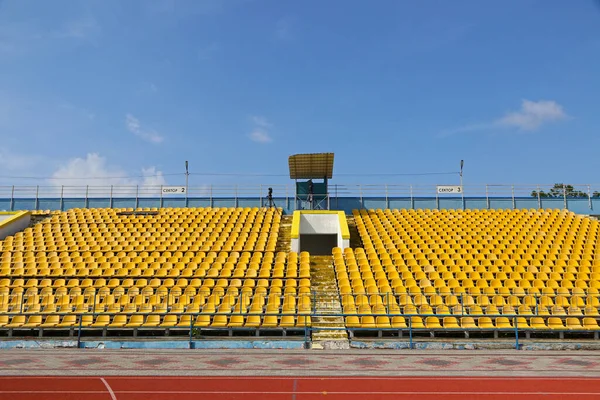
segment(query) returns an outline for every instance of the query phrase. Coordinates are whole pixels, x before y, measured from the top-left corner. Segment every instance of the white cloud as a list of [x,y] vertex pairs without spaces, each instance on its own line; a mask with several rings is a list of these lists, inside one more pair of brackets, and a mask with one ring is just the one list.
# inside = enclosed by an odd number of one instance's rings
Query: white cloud
[[255,126],[254,128],[248,136],[252,141],[259,143],[267,143],[272,142],[272,138],[269,131],[273,126],[273,124],[267,120],[268,119],[262,116],[251,116],[251,120]]
[[264,128],[269,128],[273,126],[273,124],[268,121],[265,117],[261,116],[252,116],[252,121],[258,126]]
[[158,132],[151,130],[143,130],[140,122],[137,118],[130,114],[127,113],[125,123],[128,130],[135,135],[146,141],[157,144],[163,142],[164,138]]
[[260,143],[268,143],[272,141],[272,139],[268,132],[265,131],[260,129],[254,129],[249,135],[250,139],[255,142]]
[[142,185],[151,186],[157,186],[164,185],[167,183],[162,171],[158,171],[155,167],[151,167],[147,168],[142,168],[142,172],[143,178]]
[[523,99],[520,112],[510,112],[497,121],[498,124],[518,128],[522,130],[531,131],[535,130],[544,124],[552,122],[566,119],[567,115],[564,111],[562,106],[554,101],[541,100],[537,102]]
[[[73,195],[82,195],[81,192],[86,185],[90,185],[89,195],[103,196],[108,194],[110,186],[121,186],[129,188],[120,188],[113,193],[116,195],[135,195],[137,190],[134,186],[158,186],[167,184],[166,180],[162,171],[158,170],[154,166],[142,169],[136,176],[131,176],[118,166],[109,165],[106,158],[96,153],[88,153],[85,158],[78,157],[71,159],[67,162],[59,167],[52,175],[48,182],[55,186],[65,186],[64,196]],[[155,189],[154,194],[158,193]]]
[[500,118],[489,122],[475,123],[452,129],[441,132],[439,136],[448,136],[461,133],[478,132],[496,129],[516,129],[520,131],[535,131],[544,125],[569,118],[561,105],[554,101],[548,100],[533,101],[525,99],[523,100],[519,111],[511,112]]

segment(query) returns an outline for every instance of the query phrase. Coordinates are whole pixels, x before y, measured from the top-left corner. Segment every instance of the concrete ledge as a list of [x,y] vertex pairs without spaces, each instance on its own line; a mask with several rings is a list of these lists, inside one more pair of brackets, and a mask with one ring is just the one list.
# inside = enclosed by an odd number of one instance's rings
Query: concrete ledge
[[14,212],[0,212],[0,240],[2,240],[9,236],[13,235],[18,232],[21,231],[29,226],[31,219],[31,212],[27,211],[18,211]]
[[[414,341],[411,347],[415,350],[515,350],[515,341],[491,341],[480,341],[476,342],[460,341],[453,342],[449,341],[430,342],[424,341]],[[521,350],[534,350],[538,351],[547,350],[600,350],[600,342],[577,342],[573,341],[565,342],[544,342],[520,341],[519,345]],[[410,349],[410,345],[409,341],[368,341],[352,340],[350,343],[350,348],[357,349],[383,349],[406,350]]]
[[[304,341],[280,340],[197,340],[192,342],[192,349],[304,349]],[[90,349],[190,349],[190,342],[186,340],[142,340],[137,341],[119,340],[82,340],[80,347]],[[44,349],[77,348],[77,340],[0,340],[0,349]]]

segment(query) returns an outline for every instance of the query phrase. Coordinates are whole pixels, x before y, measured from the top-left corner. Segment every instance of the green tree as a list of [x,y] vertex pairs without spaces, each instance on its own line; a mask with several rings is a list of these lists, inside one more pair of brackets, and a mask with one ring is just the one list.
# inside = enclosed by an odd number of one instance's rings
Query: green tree
[[[564,197],[566,191],[566,196],[569,197],[583,198],[588,196],[587,193],[575,189],[573,185],[560,183],[556,183],[548,192],[539,191],[539,197],[546,198],[559,198]],[[534,197],[538,197],[538,191],[532,191],[531,196]],[[594,192],[593,197],[600,197],[600,192]]]

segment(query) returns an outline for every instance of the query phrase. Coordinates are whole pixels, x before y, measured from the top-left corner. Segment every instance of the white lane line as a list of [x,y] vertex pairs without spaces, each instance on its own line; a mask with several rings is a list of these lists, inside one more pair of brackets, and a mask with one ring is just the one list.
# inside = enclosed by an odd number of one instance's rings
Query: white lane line
[[103,383],[107,389],[110,395],[112,400],[117,400],[116,396],[112,389],[105,379],[104,378],[100,378]]
[[[231,378],[249,380],[247,379],[260,380],[289,380],[293,379],[304,380],[435,380],[537,380],[557,381],[594,380],[600,380],[600,378],[593,376],[587,377],[553,376],[494,376],[494,377],[482,375],[458,376],[430,375],[432,376],[419,375],[411,376],[358,376],[336,375],[323,376],[317,375],[298,376],[290,375],[272,376],[238,375],[183,376],[175,375],[142,375],[130,376],[122,375],[120,376],[111,376],[110,379],[150,379],[154,380],[159,379],[189,379],[204,380],[227,379]],[[48,376],[51,378],[64,378],[61,376]],[[68,379],[79,378],[76,376],[69,376]],[[14,376],[6,378],[14,378]]]
[[[414,396],[425,395],[486,395],[519,396],[529,395],[580,396],[598,396],[600,392],[483,392],[479,391],[475,392],[467,391],[446,392],[442,391],[425,391],[421,392],[409,391],[362,392],[329,391],[325,392],[330,395],[342,394],[345,395],[359,395],[363,396],[368,395],[410,395]],[[299,391],[295,392],[283,391],[263,392],[265,391],[117,391],[116,393],[123,394],[284,394],[288,395],[292,394],[324,394],[324,391]],[[106,393],[106,391],[0,391],[0,394],[93,394]],[[115,393],[107,386],[112,399],[116,400]]]

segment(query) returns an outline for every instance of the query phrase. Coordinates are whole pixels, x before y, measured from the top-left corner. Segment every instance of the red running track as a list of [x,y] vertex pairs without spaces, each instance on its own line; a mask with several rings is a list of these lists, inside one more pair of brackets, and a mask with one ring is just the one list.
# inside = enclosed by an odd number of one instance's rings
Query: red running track
[[248,400],[253,399],[276,400],[304,400],[327,399],[331,400],[354,399],[397,399],[436,400],[480,399],[485,400],[524,399],[567,400],[600,398],[600,378],[557,378],[485,377],[239,377],[134,377],[130,376],[78,377],[21,376],[17,377],[0,377],[0,399],[29,400],[70,400],[147,400],[160,399],[195,400],[200,399],[223,400]]

